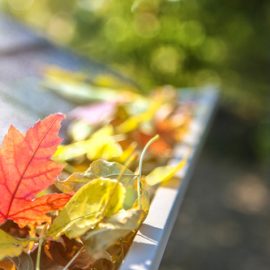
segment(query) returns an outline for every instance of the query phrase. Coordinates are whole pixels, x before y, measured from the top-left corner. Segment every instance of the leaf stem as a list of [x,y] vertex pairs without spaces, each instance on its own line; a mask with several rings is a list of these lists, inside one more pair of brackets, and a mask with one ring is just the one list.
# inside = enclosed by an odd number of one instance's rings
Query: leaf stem
[[83,245],[73,257],[67,264],[63,269],[64,270],[68,270],[68,269],[71,265],[76,259],[79,255],[83,249],[84,248]]
[[40,265],[41,255],[42,247],[44,240],[44,239],[42,236],[39,240],[38,249],[36,261],[36,270],[40,270]]
[[138,175],[137,188],[138,200],[139,208],[142,209],[141,196],[141,186],[142,168],[143,162],[145,154],[148,149],[155,141],[159,139],[159,135],[156,135],[148,141],[143,150],[141,154],[139,162]]
[[14,237],[19,241],[32,241],[36,242],[40,239],[37,237],[25,237],[27,238]]

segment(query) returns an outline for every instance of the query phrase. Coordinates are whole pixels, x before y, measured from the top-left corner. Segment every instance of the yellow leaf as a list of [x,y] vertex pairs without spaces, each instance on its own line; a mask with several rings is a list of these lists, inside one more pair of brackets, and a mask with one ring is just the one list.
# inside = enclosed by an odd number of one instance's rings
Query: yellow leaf
[[136,156],[137,153],[135,152],[137,147],[137,142],[132,142],[123,152],[122,154],[118,159],[119,162],[124,163],[133,155]]
[[146,123],[152,120],[153,120],[154,116],[159,109],[163,102],[161,99],[154,99],[153,101],[149,102],[149,106],[147,110],[138,114],[132,116],[125,121],[117,127],[117,131],[120,133],[125,133],[130,132],[134,130],[139,127],[142,123]]
[[122,156],[123,151],[119,143],[117,143],[113,137],[113,130],[112,126],[106,126],[93,133],[92,136],[87,140],[77,142],[67,145],[63,145],[59,146],[53,158],[58,161],[64,161],[80,157],[86,154],[89,159],[92,160],[100,158],[108,159],[108,160]]
[[92,126],[89,125],[86,121],[82,120],[75,120],[71,122],[68,128],[68,133],[70,137],[71,137],[73,141],[77,142],[85,140],[89,137],[92,131]]
[[176,165],[169,165],[155,168],[154,170],[145,177],[145,181],[148,185],[152,186],[158,184],[162,182],[167,181],[174,177],[176,173],[183,169],[185,169],[184,168],[186,164],[186,160],[182,160]]
[[133,204],[133,208],[138,208],[142,209],[145,213],[148,213],[150,206],[150,202],[151,194],[149,194],[149,192],[150,190],[148,185],[148,190],[144,185],[143,183],[142,190],[142,191],[140,199],[140,204],[137,197]]
[[121,94],[119,97],[119,92],[114,89],[116,87],[115,83],[111,80],[106,82],[102,79],[93,80],[93,78],[89,78],[87,74],[77,72],[69,71],[55,67],[48,67],[45,73],[45,79],[43,83],[44,87],[69,100],[73,103],[82,104],[89,104],[89,102],[98,101],[109,101],[122,99],[123,100],[130,100],[130,102],[141,95],[131,92],[134,88],[132,86],[121,84],[116,88],[121,87]]
[[133,172],[120,163],[114,162],[109,162],[103,159],[99,159],[92,162],[89,168],[83,173],[74,173],[65,180],[64,181],[58,180],[55,184],[59,190],[65,193],[73,192],[77,190],[89,182],[94,179],[101,178],[105,178],[116,179],[123,184],[126,189],[124,204],[124,208],[126,209],[130,208],[133,204],[137,196],[137,192],[134,188],[134,184],[136,177]]
[[19,256],[22,252],[24,248],[27,244],[29,242],[25,241],[17,240],[17,239],[8,234],[2,230],[0,230],[0,260],[4,259],[6,257],[12,257]]
[[58,180],[55,182],[55,186],[61,191],[64,193],[72,193],[78,190],[83,186],[93,179],[94,178],[90,178],[84,173],[73,173],[65,180]]
[[54,160],[59,161],[65,161],[80,157],[86,154],[88,143],[87,141],[79,141],[81,142],[77,142],[67,145],[59,145],[53,157]]
[[112,136],[113,134],[113,127],[111,126],[105,126],[105,127],[101,129],[92,135],[88,146],[87,157],[91,160],[101,158],[109,160],[118,157],[122,155],[123,151],[121,147],[115,140]]
[[82,239],[88,252],[94,256],[97,254],[100,256],[100,252],[106,252],[106,249],[116,243],[116,241],[121,239],[128,235],[131,231],[135,233],[138,230],[146,215],[144,211],[137,209],[130,209],[128,210],[122,210],[117,214],[98,224],[97,228],[87,233]]
[[69,83],[77,82],[81,82],[85,80],[86,78],[85,74],[78,72],[75,73],[75,72],[62,69],[56,66],[47,66],[45,70],[45,76],[48,78],[53,78],[56,79],[54,80],[65,81]]
[[50,228],[48,234],[51,236],[56,238],[63,234],[64,234],[69,238],[74,238],[79,237],[92,228],[105,217],[108,217],[118,212],[123,207],[123,203],[125,196],[125,189],[121,183],[116,180],[105,178],[99,178],[92,181],[80,188],[59,214]]
[[94,79],[95,86],[96,85],[101,87],[105,87],[113,89],[117,89],[128,93],[129,92],[124,90],[129,90],[131,91],[130,94],[133,99],[135,99],[136,95],[133,91],[137,91],[138,89],[133,82],[133,84],[132,84],[126,80],[124,80],[111,74],[98,74]]

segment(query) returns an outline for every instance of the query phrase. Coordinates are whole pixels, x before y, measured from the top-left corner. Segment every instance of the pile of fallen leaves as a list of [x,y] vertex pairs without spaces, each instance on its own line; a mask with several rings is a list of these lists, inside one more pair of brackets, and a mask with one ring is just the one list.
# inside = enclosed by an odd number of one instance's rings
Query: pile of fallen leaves
[[60,145],[59,131],[63,118],[63,114],[54,114],[38,122],[24,134],[11,126],[2,144],[0,152],[0,192],[2,196],[0,203],[0,269],[64,269],[117,269],[128,249],[137,231],[147,215],[151,199],[157,187],[161,182],[169,180],[186,165],[184,160],[173,166],[167,164],[171,157],[176,144],[180,142],[188,128],[192,113],[191,107],[183,104],[180,106],[174,89],[162,88],[147,97],[127,91],[85,106],[75,108],[68,116],[65,125],[65,144]]

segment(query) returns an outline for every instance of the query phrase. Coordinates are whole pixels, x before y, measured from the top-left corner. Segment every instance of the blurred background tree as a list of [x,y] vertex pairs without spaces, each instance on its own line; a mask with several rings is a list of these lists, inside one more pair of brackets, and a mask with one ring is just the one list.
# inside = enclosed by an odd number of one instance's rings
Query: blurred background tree
[[23,21],[43,31],[54,41],[61,44],[69,45],[81,54],[109,65],[134,79],[141,87],[143,91],[147,91],[155,86],[165,84],[171,84],[177,87],[190,86],[201,86],[207,84],[214,84],[222,89],[223,105],[232,113],[247,123],[250,141],[249,146],[254,157],[261,160],[269,161],[270,145],[270,97],[269,90],[270,76],[268,76],[270,56],[269,52],[270,4],[269,0],[236,0],[232,1],[220,0],[129,0],[122,1],[115,0],[1,0],[2,8]]

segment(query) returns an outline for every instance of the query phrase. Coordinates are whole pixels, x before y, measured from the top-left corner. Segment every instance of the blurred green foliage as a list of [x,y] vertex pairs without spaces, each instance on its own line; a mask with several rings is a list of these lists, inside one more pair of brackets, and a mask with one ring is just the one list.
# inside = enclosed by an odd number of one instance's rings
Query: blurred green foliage
[[234,112],[244,118],[259,122],[255,134],[257,141],[256,148],[263,155],[269,154],[270,99],[269,90],[270,76],[268,76],[270,65],[269,41],[270,17],[270,0],[235,0],[231,1],[223,0],[110,0],[2,0],[3,8],[28,23],[41,29],[55,41],[64,44],[68,44],[83,54],[108,64],[128,75],[139,83],[144,91],[161,84],[171,84],[177,86],[200,86],[206,84],[214,84],[221,87],[225,104]]

